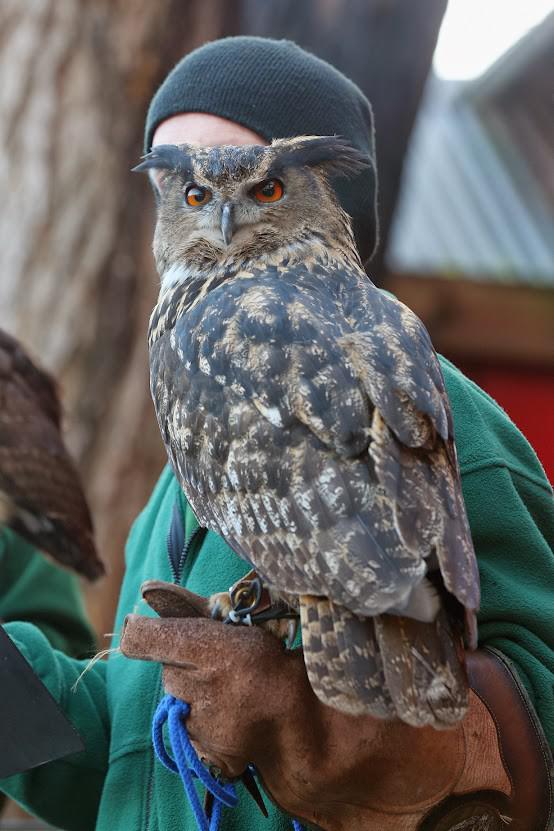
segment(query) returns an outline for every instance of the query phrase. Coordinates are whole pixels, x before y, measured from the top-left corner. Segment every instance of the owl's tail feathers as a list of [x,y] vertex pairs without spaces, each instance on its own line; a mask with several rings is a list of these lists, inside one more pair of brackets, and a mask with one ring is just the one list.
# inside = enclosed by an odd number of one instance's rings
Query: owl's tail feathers
[[436,729],[444,729],[454,726],[464,717],[468,706],[468,682],[463,664],[461,636],[456,639],[445,612],[443,608],[432,623],[421,622],[410,618],[386,614],[374,618],[376,637],[382,660],[387,689],[392,698],[398,718],[413,726],[431,725]]
[[373,619],[360,617],[322,597],[303,594],[300,598],[300,612],[305,663],[309,679],[314,692],[323,703],[350,715],[371,715],[377,718],[393,718],[397,712],[387,688],[383,666],[376,639]]
[[436,729],[446,729],[458,723],[466,713],[468,702],[468,682],[463,664],[461,636],[454,635],[445,611],[441,609],[434,622],[429,623],[387,614],[372,618],[360,617],[322,597],[304,595],[299,598],[305,663],[310,682],[315,693],[325,704],[351,715],[369,715],[384,719],[398,718],[413,726],[432,726]]

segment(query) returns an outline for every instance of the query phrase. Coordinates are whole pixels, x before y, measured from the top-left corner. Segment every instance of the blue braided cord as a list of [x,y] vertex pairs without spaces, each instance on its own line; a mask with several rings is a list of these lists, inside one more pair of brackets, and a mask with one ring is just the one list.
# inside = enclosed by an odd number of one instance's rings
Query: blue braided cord
[[207,768],[198,757],[191,743],[183,721],[190,712],[190,707],[187,703],[174,699],[170,708],[168,721],[171,745],[174,751],[177,764],[179,768],[179,772],[183,777],[183,769],[187,772],[191,770],[208,790],[213,794],[214,798],[229,807],[235,807],[238,801],[234,786],[230,783],[224,785],[211,775]]
[[219,827],[222,814],[223,804],[220,800],[214,800],[211,818],[209,831],[219,831]]
[[[192,809],[199,831],[218,831],[223,804],[233,808],[239,802],[234,786],[230,783],[223,785],[217,781],[199,759],[189,739],[184,722],[190,711],[189,705],[167,694],[159,704],[154,716],[152,730],[152,737],[155,753],[162,764],[171,771],[179,774]],[[209,825],[194,784],[195,776],[214,795],[214,805]],[[163,736],[163,728],[166,721],[168,722],[170,743],[175,759],[171,758],[166,749]]]
[[[179,774],[196,820],[198,831],[218,831],[222,813],[222,806],[235,807],[238,801],[236,791],[232,783],[223,785],[214,778],[199,758],[190,741],[185,725],[185,721],[190,712],[190,705],[167,694],[159,704],[154,715],[152,727],[152,737],[155,753],[160,762],[169,770]],[[214,797],[213,807],[209,825],[194,784],[194,778],[198,778]],[[175,757],[174,759],[168,754],[163,737],[163,726],[168,722],[170,745]],[[293,820],[293,831],[304,831],[303,826],[297,820]]]
[[159,760],[166,768],[175,773],[179,772],[176,764],[166,751],[163,736],[163,724],[168,720],[169,705],[171,702],[171,696],[165,696],[159,704],[154,715],[152,727],[152,739],[156,755]]

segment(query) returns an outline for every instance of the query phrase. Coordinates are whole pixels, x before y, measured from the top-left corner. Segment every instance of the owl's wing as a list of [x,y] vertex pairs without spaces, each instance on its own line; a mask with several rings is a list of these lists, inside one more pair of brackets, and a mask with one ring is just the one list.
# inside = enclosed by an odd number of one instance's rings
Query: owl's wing
[[406,447],[433,447],[436,432],[446,443],[452,439],[453,429],[450,408],[439,363],[427,331],[415,314],[401,302],[376,288],[369,283],[356,293],[357,307],[349,310],[352,330],[341,339],[341,343],[374,405],[378,408],[387,424]]
[[371,403],[338,341],[349,327],[338,314],[332,293],[304,291],[279,276],[244,280],[238,285],[222,286],[151,343],[151,385],[158,418],[171,462],[198,519],[224,537],[238,554],[250,560],[270,584],[288,593],[326,595],[360,615],[378,613],[402,601],[426,571],[422,557],[407,550],[395,529],[390,501],[378,482],[367,449],[370,441]]
[[[357,303],[358,318],[345,315],[332,291],[299,287],[310,275],[278,273],[221,286],[151,342],[151,389],[170,461],[200,522],[218,533],[272,585],[284,592],[314,598],[305,603],[321,617],[321,632],[332,620],[335,631],[318,638],[315,618],[305,661],[324,700],[358,702],[361,711],[382,715],[391,697],[383,693],[382,673],[395,666],[397,638],[380,628],[377,635],[361,619],[400,607],[414,588],[422,584],[432,550],[444,539],[450,508],[444,501],[454,486],[448,403],[433,351],[416,350],[409,339],[388,351],[386,331],[393,325],[386,308],[375,322],[369,296]],[[426,637],[437,641],[426,651],[428,674],[424,680],[406,647],[402,678],[392,677],[397,712],[410,711],[409,685],[427,700],[423,685],[434,695],[443,666],[452,663],[452,652],[445,656],[434,628]],[[466,688],[452,670],[457,714]],[[381,352],[372,340],[372,322],[381,323]],[[363,655],[358,651],[361,629],[367,633],[369,650]],[[321,595],[331,599],[330,614],[319,608]],[[374,683],[359,683],[366,668]],[[429,705],[422,719],[433,719]],[[448,551],[440,564],[450,566]]]
[[474,613],[479,608],[479,582],[477,565],[464,503],[454,441],[451,411],[439,363],[425,327],[409,309],[397,300],[369,286],[366,307],[360,311],[360,329],[347,334],[340,342],[374,406],[370,451],[378,478],[393,503],[395,519],[401,537],[408,548],[413,551],[426,542],[432,544],[445,585],[467,610],[470,641],[475,641]]
[[194,509],[243,556],[249,555],[270,583],[292,593],[326,594],[358,614],[374,614],[399,607],[426,571],[425,559],[435,547],[447,587],[471,610],[476,602],[471,542],[459,489],[446,394],[435,354],[417,319],[367,283],[368,290],[357,298],[358,320],[347,320],[331,291],[315,279],[303,290],[306,275],[296,269],[291,275],[265,272],[218,288],[151,344],[152,391],[162,432],[175,470]]
[[15,341],[0,332],[0,523],[5,523],[35,546],[41,549],[63,564],[92,579],[105,573],[94,546],[92,521],[77,472],[63,442],[59,427],[59,404],[53,383],[48,376],[32,364]]

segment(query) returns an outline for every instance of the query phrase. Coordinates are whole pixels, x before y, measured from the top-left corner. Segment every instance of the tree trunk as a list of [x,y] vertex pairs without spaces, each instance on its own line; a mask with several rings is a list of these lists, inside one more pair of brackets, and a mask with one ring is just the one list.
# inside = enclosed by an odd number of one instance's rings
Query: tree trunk
[[4,0],[0,6],[0,143],[0,191],[4,197],[0,219],[0,325],[21,339],[41,363],[59,378],[65,410],[68,443],[80,466],[91,503],[100,550],[111,575],[88,592],[90,613],[99,633],[110,632],[123,569],[123,546],[131,522],[145,502],[165,459],[149,396],[146,341],[147,320],[157,294],[157,280],[150,252],[153,214],[146,181],[129,173],[142,152],[143,121],[150,96],[169,68],[185,51],[222,34],[225,0],[156,0]]

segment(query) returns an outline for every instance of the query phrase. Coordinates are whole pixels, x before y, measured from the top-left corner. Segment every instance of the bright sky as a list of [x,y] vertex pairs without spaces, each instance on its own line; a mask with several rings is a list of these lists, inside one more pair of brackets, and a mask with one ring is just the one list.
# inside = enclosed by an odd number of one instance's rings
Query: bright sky
[[434,57],[434,69],[439,76],[449,79],[467,79],[478,76],[484,71],[504,52],[533,26],[540,22],[550,12],[554,11],[554,0],[449,0],[439,37]]

